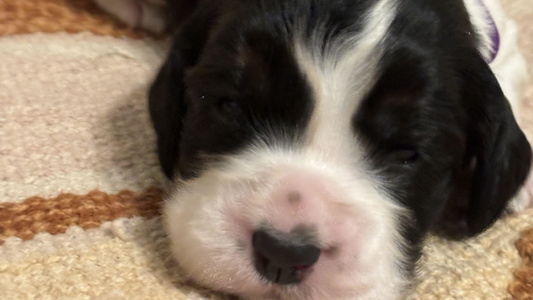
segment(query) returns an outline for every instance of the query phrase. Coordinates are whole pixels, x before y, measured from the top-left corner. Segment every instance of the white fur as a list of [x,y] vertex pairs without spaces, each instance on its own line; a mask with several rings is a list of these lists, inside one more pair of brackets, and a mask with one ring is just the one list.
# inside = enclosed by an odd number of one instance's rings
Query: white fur
[[533,174],[530,174],[523,187],[518,193],[515,197],[508,205],[506,209],[507,213],[517,213],[525,210],[533,206]]
[[[329,45],[324,56],[313,51],[323,48],[319,45],[307,47],[303,42],[296,40],[296,57],[302,71],[307,78],[314,91],[315,110],[309,128],[309,147],[328,155],[332,158],[347,158],[349,159],[361,152],[353,149],[353,134],[351,118],[360,102],[373,86],[378,70],[377,66],[383,51],[381,44],[395,15],[393,1],[381,0],[375,4],[375,7],[366,15],[367,23],[362,32],[356,35],[349,35],[340,38]],[[322,39],[323,32],[317,31],[315,37],[319,44]]]
[[[225,158],[222,163],[212,165],[199,178],[180,183],[165,205],[164,219],[175,257],[189,276],[204,285],[220,290],[245,296],[250,299],[396,299],[401,293],[405,278],[400,266],[404,258],[400,233],[400,221],[407,213],[382,191],[381,180],[370,172],[363,159],[359,148],[353,144],[351,117],[376,76],[378,60],[381,56],[381,43],[394,16],[393,0],[379,0],[367,15],[364,29],[359,35],[331,45],[324,58],[318,56],[297,40],[297,59],[314,90],[316,103],[306,141],[301,145],[266,145],[260,141],[240,154]],[[269,283],[260,277],[254,267],[251,239],[254,229],[265,223],[279,231],[288,231],[299,225],[309,225],[317,228],[322,254],[310,273],[298,285],[280,286]],[[301,195],[300,205],[290,204],[288,197],[294,190]],[[353,70],[361,70],[354,75]]]
[[[170,237],[174,255],[188,275],[202,284],[220,290],[245,296],[249,299],[267,298],[284,299],[393,299],[400,294],[402,276],[395,263],[401,253],[398,248],[401,243],[394,243],[400,217],[404,214],[403,210],[390,201],[384,201],[384,196],[378,192],[368,174],[346,168],[340,169],[326,161],[319,155],[315,157],[286,149],[269,149],[262,145],[237,156],[229,157],[223,164],[209,168],[200,178],[182,183],[179,189],[168,201],[165,208],[165,225]],[[317,226],[322,249],[337,248],[338,254],[330,256],[324,253],[313,267],[314,271],[298,285],[285,287],[273,285],[261,279],[254,268],[251,241],[253,229],[266,222],[279,231],[302,224]],[[275,196],[285,183],[297,176],[313,177],[316,181],[308,180],[306,190],[311,190],[320,185],[328,188],[317,192],[327,196],[316,202],[303,197],[301,201],[309,206],[290,210],[286,200]]]
[[[305,150],[311,153],[317,153],[331,165],[341,169],[345,168],[359,170],[366,170],[370,174],[369,168],[365,164],[363,157],[363,151],[360,146],[354,143],[352,117],[360,104],[374,84],[379,72],[378,64],[383,54],[383,42],[386,36],[390,25],[395,15],[394,1],[382,0],[377,2],[373,8],[366,16],[367,23],[361,33],[340,38],[329,46],[324,54],[314,53],[313,49],[321,49],[320,46],[306,47],[302,41],[296,41],[296,56],[302,71],[309,81],[314,93],[315,109],[309,125],[308,140]],[[395,265],[403,259],[400,246],[397,219],[379,218],[380,222],[386,223],[392,231],[391,235],[379,237],[385,249],[395,249],[391,252],[381,254],[381,263],[385,276],[395,278],[403,278]],[[384,205],[373,213],[380,215],[394,201],[384,195],[375,200]],[[381,179],[371,176],[370,180],[374,186],[384,184]],[[323,41],[323,32],[317,31],[314,36],[317,41]],[[360,201],[356,195],[354,201]],[[389,285],[396,285],[392,281]]]

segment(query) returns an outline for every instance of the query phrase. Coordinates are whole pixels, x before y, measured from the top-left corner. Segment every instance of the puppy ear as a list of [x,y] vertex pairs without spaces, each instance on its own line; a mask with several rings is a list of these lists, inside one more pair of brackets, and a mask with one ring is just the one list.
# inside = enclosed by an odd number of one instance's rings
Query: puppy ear
[[501,214],[509,201],[517,192],[524,182],[529,172],[531,161],[531,148],[525,136],[517,124],[512,112],[511,108],[500,87],[495,76],[479,54],[471,54],[468,60],[460,63],[464,67],[460,75],[463,79],[462,90],[462,103],[466,112],[467,123],[466,152],[463,169],[458,172],[459,181],[464,181],[457,183],[461,191],[452,198],[444,217],[444,230],[455,237],[471,236],[480,233],[490,226]]
[[174,59],[169,57],[162,67],[150,89],[148,98],[149,100],[149,109],[152,122],[157,135],[157,146],[160,163],[164,172],[167,177],[172,178],[174,174],[174,168],[177,161],[181,130],[181,120],[185,112],[185,108],[183,98],[183,67],[180,57],[176,57],[177,61],[171,61]]
[[172,47],[167,57],[149,91],[148,99],[151,119],[157,135],[158,156],[164,172],[167,177],[172,178],[179,158],[179,149],[182,126],[182,119],[187,109],[185,104],[184,77],[186,70],[195,65],[206,41],[213,11],[209,9],[200,9],[184,22],[177,31]]

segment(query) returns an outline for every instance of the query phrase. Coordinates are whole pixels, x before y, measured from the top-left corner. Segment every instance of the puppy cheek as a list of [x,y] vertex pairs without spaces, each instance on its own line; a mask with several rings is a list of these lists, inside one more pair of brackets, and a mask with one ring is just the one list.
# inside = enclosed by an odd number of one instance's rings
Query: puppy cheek
[[165,204],[163,217],[164,225],[169,237],[173,256],[187,277],[194,280],[200,284],[221,291],[231,293],[250,293],[253,297],[265,293],[266,291],[253,267],[251,259],[250,248],[251,241],[242,239],[246,226],[240,223],[241,218],[233,218],[224,208],[224,199],[220,197],[216,198],[201,196],[201,192],[178,191]]

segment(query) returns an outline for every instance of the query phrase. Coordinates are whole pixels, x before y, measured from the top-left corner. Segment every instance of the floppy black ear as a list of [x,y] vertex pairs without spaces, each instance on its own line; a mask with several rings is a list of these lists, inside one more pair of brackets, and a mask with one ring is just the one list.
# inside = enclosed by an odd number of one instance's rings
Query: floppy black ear
[[158,156],[165,175],[170,178],[174,177],[174,172],[179,156],[179,148],[182,125],[182,119],[186,111],[184,85],[183,79],[186,70],[195,65],[206,41],[213,15],[213,9],[203,9],[199,7],[178,29],[170,52],[151,87],[148,94],[150,116],[157,135]]
[[480,233],[492,224],[501,214],[509,201],[517,192],[524,182],[529,172],[531,161],[531,148],[525,136],[517,124],[508,101],[505,97],[493,73],[478,53],[470,55],[467,61],[463,61],[463,70],[460,74],[463,80],[462,89],[462,99],[467,119],[467,141],[463,170],[459,171],[461,180],[467,181],[459,184],[464,190],[451,200],[451,209],[445,212],[444,218],[452,235],[456,237],[470,236]]
[[186,109],[184,105],[183,96],[183,66],[180,62],[181,58],[177,58],[178,62],[173,62],[170,56],[161,69],[150,89],[149,94],[149,109],[152,122],[157,135],[157,147],[160,163],[164,172],[167,177],[172,178],[174,174],[174,167],[177,161],[181,129],[181,120]]

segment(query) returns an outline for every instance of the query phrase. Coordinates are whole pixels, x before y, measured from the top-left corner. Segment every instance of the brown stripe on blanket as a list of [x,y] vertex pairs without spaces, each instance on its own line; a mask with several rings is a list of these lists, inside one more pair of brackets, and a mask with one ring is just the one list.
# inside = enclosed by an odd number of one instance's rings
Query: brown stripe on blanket
[[97,227],[104,222],[126,217],[141,216],[149,218],[160,215],[160,208],[163,193],[161,189],[151,187],[139,194],[126,190],[116,194],[110,194],[100,191],[94,191],[85,195],[63,194],[51,199],[36,197],[29,198],[20,203],[0,203],[0,240],[7,237],[15,236],[27,241],[33,238],[36,233],[47,232],[51,234],[57,234],[66,232],[67,228],[74,225],[79,226],[85,229]]
[[520,240],[516,241],[516,247],[523,260],[523,265],[514,272],[514,280],[509,287],[509,292],[513,297],[513,299],[520,300],[529,300],[533,299],[533,227],[521,233]]
[[75,33],[87,31],[97,35],[105,35],[119,37],[142,38],[149,34],[143,31],[130,29],[103,11],[91,0],[0,0],[0,36],[5,35],[36,33],[53,33],[60,32]]

